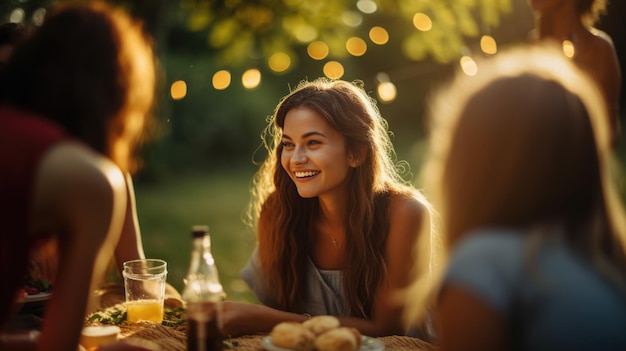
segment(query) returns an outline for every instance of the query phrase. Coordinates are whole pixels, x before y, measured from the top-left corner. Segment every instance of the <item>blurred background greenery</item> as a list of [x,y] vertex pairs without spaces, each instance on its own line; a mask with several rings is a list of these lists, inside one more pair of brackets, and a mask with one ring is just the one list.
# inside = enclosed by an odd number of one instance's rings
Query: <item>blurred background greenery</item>
[[[191,244],[190,227],[196,224],[209,224],[213,242],[213,250],[224,286],[229,298],[246,301],[255,299],[238,276],[255,244],[254,234],[244,223],[243,217],[249,197],[250,181],[256,169],[255,162],[265,158],[259,135],[277,103],[300,81],[326,75],[347,80],[362,80],[366,89],[378,100],[382,115],[388,120],[399,159],[406,160],[411,167],[406,179],[415,180],[419,170],[426,131],[424,116],[428,96],[458,68],[462,60],[494,54],[484,41],[495,40],[497,50],[526,40],[534,21],[527,0],[109,0],[145,22],[147,31],[153,36],[161,68],[159,95],[152,138],[142,151],[143,167],[135,176],[138,211],[146,254],[150,257],[166,259],[169,264],[169,282],[180,290],[188,264]],[[57,0],[3,0],[0,4],[0,22],[41,23],[49,6]],[[598,26],[613,37],[624,73],[626,54],[626,1],[613,0]],[[252,69],[261,79],[252,85],[242,76]],[[623,142],[618,154],[624,162],[626,148]],[[371,33],[375,29],[384,35],[376,37]],[[626,106],[625,94],[622,88],[622,106]],[[626,192],[622,176],[620,191]],[[311,51],[321,45],[322,53]],[[384,85],[392,90],[379,91]]]

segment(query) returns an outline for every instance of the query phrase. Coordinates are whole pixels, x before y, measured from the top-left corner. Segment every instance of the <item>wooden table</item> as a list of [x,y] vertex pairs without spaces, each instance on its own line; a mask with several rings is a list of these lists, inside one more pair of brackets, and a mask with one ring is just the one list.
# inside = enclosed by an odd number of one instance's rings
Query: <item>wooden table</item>
[[[139,344],[148,342],[152,342],[158,345],[158,349],[162,351],[186,351],[186,342],[187,326],[186,322],[176,327],[169,327],[161,324],[149,323],[140,323],[129,325],[125,323],[119,325],[121,329],[121,338]],[[378,338],[385,346],[385,351],[432,351],[436,349],[431,344],[416,338],[401,336],[389,336]],[[265,351],[261,345],[261,341],[264,335],[251,335],[225,340],[230,347],[225,349],[225,351]],[[102,310],[108,307],[114,306],[118,306],[125,309],[123,302],[125,299],[123,286],[119,285],[110,285],[100,291],[100,305],[98,309]],[[176,308],[179,304],[177,299],[166,299],[166,308]]]
[[[122,327],[122,338],[131,341],[137,341],[148,340],[157,344],[162,351],[186,351],[186,325],[182,325],[176,328],[165,327],[159,324],[152,324],[146,323],[142,325],[132,328]],[[385,351],[434,351],[436,348],[432,345],[419,339],[405,336],[388,336],[379,338],[385,346]],[[264,335],[252,335],[228,339],[226,344],[230,346],[224,350],[243,351],[265,351],[261,345],[261,341]]]

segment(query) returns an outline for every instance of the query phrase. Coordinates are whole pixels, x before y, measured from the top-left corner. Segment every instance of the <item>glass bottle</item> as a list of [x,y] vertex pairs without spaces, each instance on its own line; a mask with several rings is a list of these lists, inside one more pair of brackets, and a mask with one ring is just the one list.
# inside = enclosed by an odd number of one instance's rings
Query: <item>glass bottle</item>
[[185,280],[185,286],[182,293],[182,297],[186,304],[188,328],[187,333],[187,351],[221,351],[223,346],[220,332],[222,328],[221,311],[221,302],[225,296],[222,285],[220,283],[216,266],[211,251],[211,243],[208,226],[201,225],[192,227],[192,244],[191,259],[188,274]]

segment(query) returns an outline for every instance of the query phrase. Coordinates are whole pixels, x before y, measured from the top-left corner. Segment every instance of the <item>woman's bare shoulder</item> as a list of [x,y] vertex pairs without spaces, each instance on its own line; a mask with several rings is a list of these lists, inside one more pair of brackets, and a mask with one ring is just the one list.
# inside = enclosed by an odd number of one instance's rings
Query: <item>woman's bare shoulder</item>
[[390,196],[389,208],[391,215],[395,214],[400,216],[413,215],[420,215],[429,210],[428,204],[424,196],[416,190],[411,191],[395,192]]
[[390,229],[389,233],[391,242],[393,242],[397,239],[401,242],[413,241],[419,234],[424,224],[430,223],[430,208],[424,197],[417,191],[415,192],[404,192],[392,194],[389,204],[389,223]]
[[[113,203],[117,198],[126,196],[126,185],[123,173],[113,162],[103,156],[80,144],[72,142],[61,142],[49,150],[44,156],[39,166],[35,180],[33,203],[33,224],[35,231],[38,226],[48,227],[61,225],[55,221],[63,220],[69,213],[78,216],[89,211],[96,214],[94,208],[105,207]],[[102,211],[102,216],[107,216],[109,211]]]
[[59,187],[69,183],[75,187],[85,186],[92,187],[103,186],[107,188],[123,185],[125,190],[125,178],[120,168],[107,158],[93,151],[89,148],[81,144],[73,142],[62,142],[55,146],[45,155],[40,168],[40,172],[46,173],[47,177],[54,179]]
[[608,60],[617,61],[616,53],[612,38],[605,32],[601,30],[592,27],[589,31],[590,35],[587,36],[587,41],[586,48],[588,53],[592,54],[596,57],[598,62],[605,62]]
[[596,28],[590,28],[590,33],[594,36],[600,46],[601,45],[607,46],[610,48],[614,49],[614,46],[613,41],[610,35],[604,31]]

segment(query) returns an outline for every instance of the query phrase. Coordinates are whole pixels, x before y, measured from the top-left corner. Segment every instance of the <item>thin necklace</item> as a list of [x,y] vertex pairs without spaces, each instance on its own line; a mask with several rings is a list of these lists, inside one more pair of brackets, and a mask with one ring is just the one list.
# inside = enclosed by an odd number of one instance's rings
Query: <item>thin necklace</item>
[[325,225],[327,228],[327,234],[325,230],[325,234],[326,234],[331,238],[333,246],[336,247],[338,246],[337,242],[331,230],[330,231],[330,226],[328,223],[327,219],[325,217],[324,223],[325,221]]
[[336,247],[337,247],[337,243],[336,240],[330,231],[328,232],[330,233],[328,233],[332,241],[333,246]]

